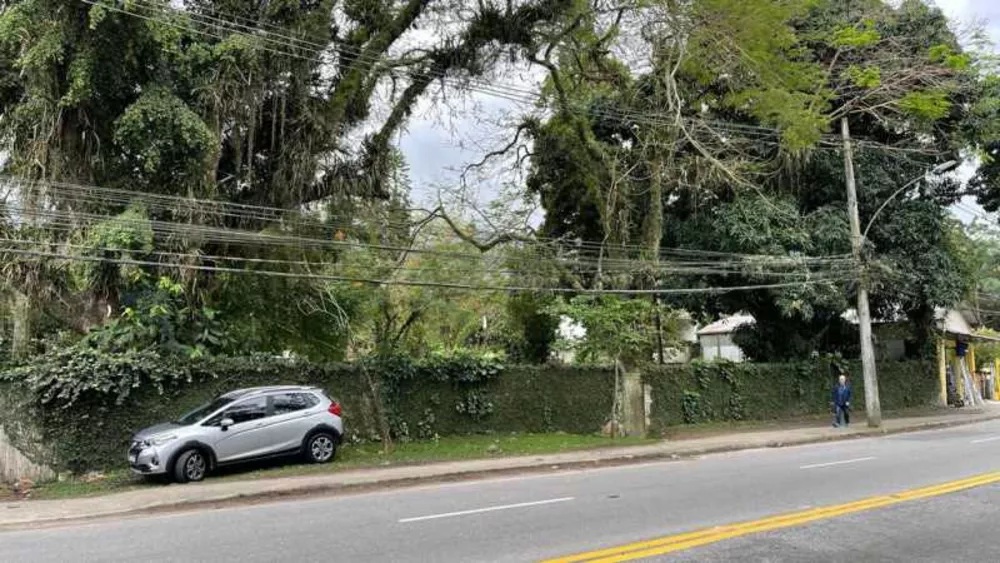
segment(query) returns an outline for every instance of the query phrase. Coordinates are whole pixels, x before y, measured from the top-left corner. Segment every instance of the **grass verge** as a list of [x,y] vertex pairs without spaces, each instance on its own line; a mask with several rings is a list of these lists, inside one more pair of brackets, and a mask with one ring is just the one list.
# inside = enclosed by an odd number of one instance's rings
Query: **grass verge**
[[[378,444],[344,445],[338,452],[337,462],[323,465],[311,465],[288,460],[254,463],[223,469],[209,478],[207,482],[262,479],[333,473],[347,470],[512,456],[548,454],[571,451],[650,444],[657,440],[634,438],[612,439],[600,436],[555,434],[521,434],[445,437],[434,441],[397,443],[387,452]],[[69,478],[55,482],[39,484],[31,490],[30,499],[58,499],[94,496],[163,485],[145,482],[126,469],[117,469],[103,473]],[[13,492],[0,490],[0,500],[15,500]]]

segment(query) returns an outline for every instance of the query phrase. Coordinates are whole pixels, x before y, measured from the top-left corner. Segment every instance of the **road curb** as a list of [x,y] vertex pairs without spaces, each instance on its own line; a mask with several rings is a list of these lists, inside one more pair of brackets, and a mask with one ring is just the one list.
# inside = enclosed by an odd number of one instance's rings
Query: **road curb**
[[[201,499],[162,503],[138,509],[130,508],[47,518],[4,519],[0,513],[0,531],[31,529],[65,526],[78,523],[204,509],[257,504],[308,497],[345,495],[439,483],[459,482],[517,475],[541,474],[583,469],[618,466],[663,461],[683,461],[707,455],[747,450],[790,447],[829,442],[842,441],[971,425],[1000,419],[999,414],[979,417],[972,419],[928,422],[890,429],[872,429],[848,430],[843,433],[786,440],[740,443],[672,451],[628,453],[625,449],[620,455],[605,457],[596,456],[588,458],[561,462],[546,461],[535,464],[501,468],[460,470],[432,475],[379,479],[376,473],[370,481],[351,483],[323,483],[256,492],[224,493]],[[30,507],[32,500],[9,504],[8,508]]]

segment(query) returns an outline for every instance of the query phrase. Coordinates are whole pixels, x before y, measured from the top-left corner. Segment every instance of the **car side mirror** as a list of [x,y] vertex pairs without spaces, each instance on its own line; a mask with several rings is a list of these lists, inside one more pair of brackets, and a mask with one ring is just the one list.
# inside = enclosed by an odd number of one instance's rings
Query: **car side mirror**
[[227,431],[230,426],[234,425],[234,421],[230,418],[225,418],[220,421],[220,426],[222,431]]

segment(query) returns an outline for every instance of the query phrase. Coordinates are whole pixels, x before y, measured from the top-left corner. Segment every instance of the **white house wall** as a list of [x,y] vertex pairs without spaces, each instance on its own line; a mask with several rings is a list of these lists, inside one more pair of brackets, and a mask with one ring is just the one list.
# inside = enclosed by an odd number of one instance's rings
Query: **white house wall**
[[722,360],[737,362],[743,361],[745,357],[740,347],[734,343],[730,334],[718,334],[716,335],[703,335],[699,337],[702,354],[702,359],[707,361]]

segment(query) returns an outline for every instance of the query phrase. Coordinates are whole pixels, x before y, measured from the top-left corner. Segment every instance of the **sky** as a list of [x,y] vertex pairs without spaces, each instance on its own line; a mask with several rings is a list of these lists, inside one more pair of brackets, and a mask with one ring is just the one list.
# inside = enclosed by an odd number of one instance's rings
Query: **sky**
[[[399,140],[401,149],[408,159],[413,187],[413,197],[417,203],[433,204],[442,186],[454,187],[459,184],[461,171],[466,165],[479,161],[484,154],[503,145],[507,139],[502,129],[488,122],[516,116],[517,104],[484,94],[475,94],[445,101],[434,99],[426,100],[416,112],[408,127]],[[933,2],[959,25],[982,25],[995,44],[1000,44],[1000,0],[937,0]],[[495,198],[502,184],[519,180],[499,168],[468,182],[472,195],[481,205]],[[967,223],[983,212],[971,198],[952,209],[956,217]],[[538,81],[538,76],[514,72],[502,77],[505,83],[532,83]],[[968,178],[976,166],[970,163],[959,169],[955,175]],[[448,108],[443,113],[437,105],[447,102]]]
[[[513,128],[502,126],[517,120],[527,108],[503,98],[474,92],[467,95],[457,95],[452,91],[445,100],[438,94],[422,100],[406,130],[399,139],[400,148],[407,158],[413,189],[413,197],[420,202],[427,203],[436,200],[440,186],[452,187],[459,184],[462,171],[467,165],[479,162],[484,155],[505,145]],[[468,183],[480,202],[485,202],[495,195],[505,180],[517,181],[511,175],[494,170],[494,174],[483,174]],[[536,91],[541,79],[538,72],[530,72],[523,68],[506,72],[499,80],[504,84]]]
[[[935,0],[935,4],[942,9],[949,18],[960,24],[982,26],[997,50],[1000,45],[1000,0]],[[963,222],[968,224],[974,220],[988,215],[978,206],[973,198],[966,198],[959,204],[952,207],[952,213]],[[955,174],[961,178],[965,179],[971,176],[975,169],[975,163],[965,163]],[[996,223],[996,216],[992,217]]]

